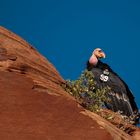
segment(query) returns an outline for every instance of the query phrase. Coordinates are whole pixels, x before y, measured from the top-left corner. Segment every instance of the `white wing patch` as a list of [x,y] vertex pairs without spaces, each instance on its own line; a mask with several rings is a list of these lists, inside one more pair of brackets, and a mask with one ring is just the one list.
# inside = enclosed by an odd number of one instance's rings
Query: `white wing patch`
[[[129,99],[126,94],[122,94],[122,95],[118,93],[110,92],[108,94],[116,98],[116,100],[122,101],[128,106],[129,110],[131,113],[132,115],[133,113],[133,111],[129,101]],[[122,105],[124,104],[118,104],[118,107]],[[114,104],[115,106],[114,102],[110,103],[113,105]],[[119,110],[123,112],[125,110]],[[120,103],[121,103],[121,102],[120,101]]]

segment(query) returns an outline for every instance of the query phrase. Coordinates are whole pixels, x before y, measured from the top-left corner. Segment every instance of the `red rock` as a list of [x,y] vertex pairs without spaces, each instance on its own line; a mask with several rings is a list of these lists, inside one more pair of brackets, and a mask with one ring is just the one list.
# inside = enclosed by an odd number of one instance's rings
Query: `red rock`
[[59,74],[55,68],[46,58],[41,55],[31,46],[25,41],[18,36],[4,28],[0,26],[0,139],[3,140],[115,140],[128,140],[133,138],[117,128],[113,125],[96,114],[86,110],[80,106],[78,104],[72,97],[61,88],[60,84],[64,82],[63,78]]

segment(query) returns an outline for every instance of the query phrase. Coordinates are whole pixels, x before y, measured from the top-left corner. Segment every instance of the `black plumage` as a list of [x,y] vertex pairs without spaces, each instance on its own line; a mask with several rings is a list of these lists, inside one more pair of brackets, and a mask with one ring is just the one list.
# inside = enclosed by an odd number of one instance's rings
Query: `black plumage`
[[132,93],[129,89],[126,83],[111,69],[108,65],[104,63],[99,60],[98,60],[97,64],[94,66],[88,62],[87,63],[87,69],[93,73],[94,75],[95,80],[97,84],[97,87],[100,88],[108,86],[112,89],[111,90],[107,95],[111,100],[111,102],[107,103],[105,103],[106,107],[111,110],[115,112],[119,111],[124,115],[130,117],[130,116],[133,117],[133,121],[134,121],[136,125],[139,121],[139,115],[138,108],[134,100],[134,97]]

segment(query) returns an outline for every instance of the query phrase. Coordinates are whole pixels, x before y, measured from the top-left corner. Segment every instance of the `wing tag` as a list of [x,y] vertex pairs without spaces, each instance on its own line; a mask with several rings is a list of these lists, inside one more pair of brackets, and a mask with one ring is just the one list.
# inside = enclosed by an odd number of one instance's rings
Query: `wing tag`
[[102,72],[104,73],[100,75],[100,80],[104,82],[107,82],[109,79],[109,73],[108,69],[106,69]]

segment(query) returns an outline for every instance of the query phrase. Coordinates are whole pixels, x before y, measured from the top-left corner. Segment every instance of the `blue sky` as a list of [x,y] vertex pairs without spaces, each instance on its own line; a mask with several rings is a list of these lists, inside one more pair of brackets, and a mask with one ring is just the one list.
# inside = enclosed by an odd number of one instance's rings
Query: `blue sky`
[[85,67],[86,62],[90,56],[93,50],[97,47],[101,48],[106,52],[107,58],[103,61],[110,65],[114,71],[118,73],[126,82],[129,86],[133,92],[137,103],[140,108],[140,89],[139,91],[140,83],[140,38],[140,1],[136,0],[119,0],[115,1],[107,0],[65,0],[21,0],[23,1],[15,0],[0,0],[0,25],[5,27],[9,29],[22,37],[31,44],[36,47],[38,51],[46,57],[53,63],[64,79],[77,79]]

